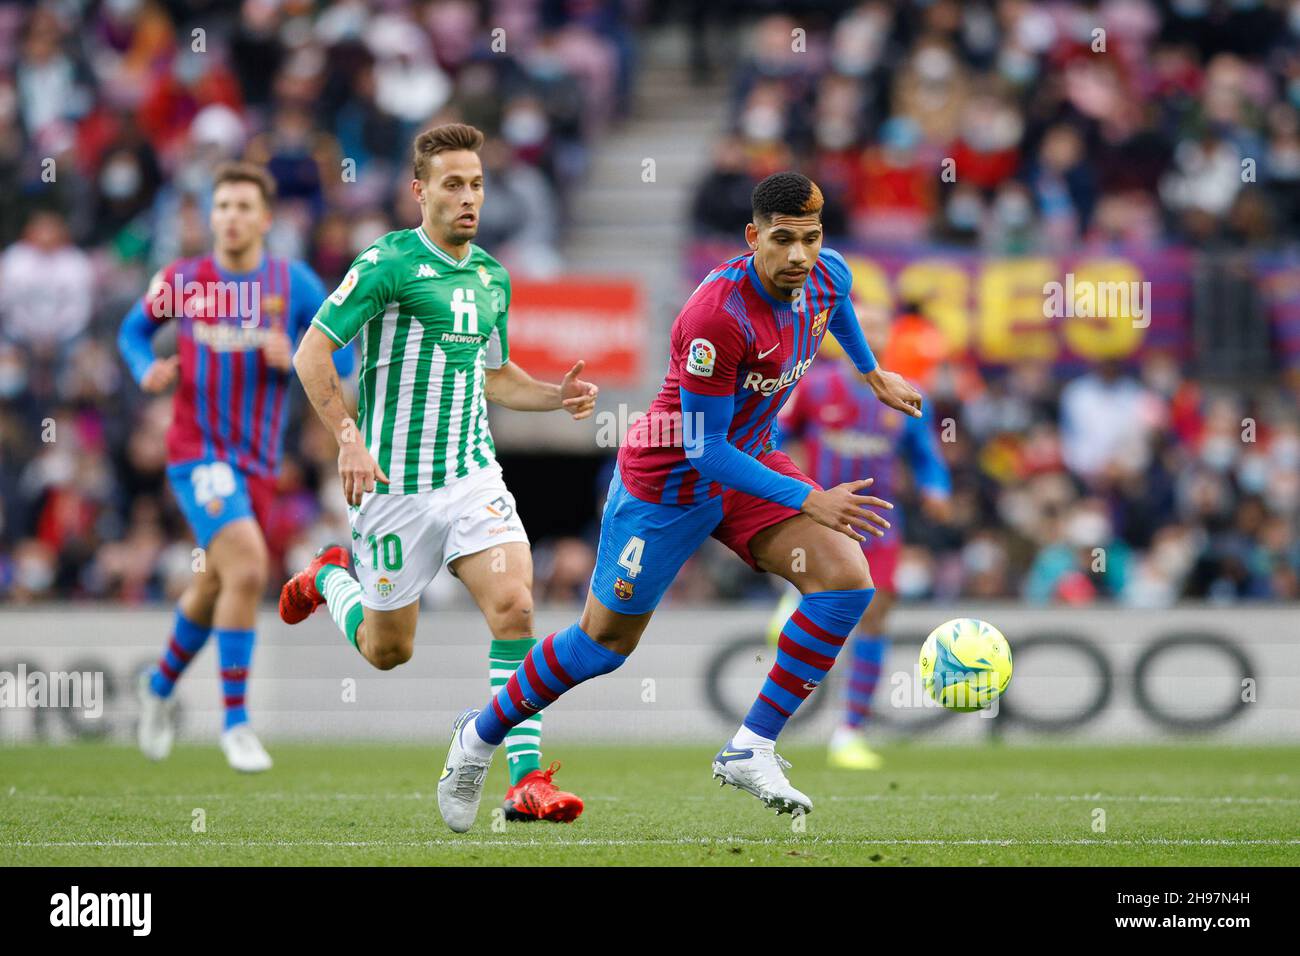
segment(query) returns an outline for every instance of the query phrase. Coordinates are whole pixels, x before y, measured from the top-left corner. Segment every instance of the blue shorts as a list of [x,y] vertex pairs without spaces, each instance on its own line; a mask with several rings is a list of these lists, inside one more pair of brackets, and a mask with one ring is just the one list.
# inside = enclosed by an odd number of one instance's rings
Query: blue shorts
[[[763,571],[750,546],[754,538],[766,529],[799,515],[798,510],[727,487],[721,495],[688,505],[650,503],[636,497],[625,488],[617,468],[612,479],[602,519],[600,542],[591,587],[598,600],[613,612],[633,615],[653,611],[686,560],[707,537],[714,536],[756,571]],[[772,449],[757,459],[773,470],[819,488],[818,484],[803,474],[784,453]]]
[[689,505],[650,503],[637,498],[626,489],[616,468],[610,484],[602,519],[599,545],[591,586],[593,594],[604,606],[618,613],[635,615],[654,610],[684,563],[723,520],[723,498],[715,497]]
[[199,546],[205,548],[225,525],[242,518],[253,518],[264,526],[267,509],[274,491],[271,479],[246,473],[227,462],[218,460],[198,460],[167,467],[167,477],[184,515],[193,532]]

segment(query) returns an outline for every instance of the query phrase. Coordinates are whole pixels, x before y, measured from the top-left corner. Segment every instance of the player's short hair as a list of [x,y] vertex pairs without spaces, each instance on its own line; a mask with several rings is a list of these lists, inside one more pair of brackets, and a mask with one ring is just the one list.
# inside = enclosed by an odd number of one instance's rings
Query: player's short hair
[[229,161],[220,164],[213,173],[213,191],[222,184],[244,182],[252,183],[258,187],[264,202],[270,208],[276,195],[276,182],[269,172],[262,166],[255,163],[244,161]]
[[751,201],[754,223],[770,221],[773,215],[805,216],[814,214],[820,215],[824,202],[823,194],[817,185],[805,175],[791,171],[785,171],[768,176],[757,184],[752,192]]
[[474,126],[461,123],[449,123],[426,130],[415,139],[413,147],[413,169],[414,177],[422,182],[426,180],[429,172],[429,163],[434,156],[446,151],[466,150],[477,153],[484,145],[484,134]]

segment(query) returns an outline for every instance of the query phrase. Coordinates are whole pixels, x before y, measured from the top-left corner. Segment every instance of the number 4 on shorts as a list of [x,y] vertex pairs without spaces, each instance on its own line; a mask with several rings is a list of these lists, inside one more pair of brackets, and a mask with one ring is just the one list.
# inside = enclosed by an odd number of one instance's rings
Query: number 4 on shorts
[[627,571],[630,578],[635,578],[643,568],[641,563],[645,542],[641,537],[633,536],[628,541],[622,551],[618,560],[619,565]]

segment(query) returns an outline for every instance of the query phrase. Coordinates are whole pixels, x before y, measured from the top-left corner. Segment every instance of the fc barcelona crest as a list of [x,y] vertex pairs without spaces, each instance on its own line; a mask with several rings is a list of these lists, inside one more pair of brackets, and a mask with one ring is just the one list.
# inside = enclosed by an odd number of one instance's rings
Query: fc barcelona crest
[[811,334],[814,336],[820,336],[824,330],[830,309],[826,309],[815,316],[811,329]]
[[614,590],[618,598],[622,600],[628,600],[633,596],[634,586],[632,583],[617,577],[614,586]]

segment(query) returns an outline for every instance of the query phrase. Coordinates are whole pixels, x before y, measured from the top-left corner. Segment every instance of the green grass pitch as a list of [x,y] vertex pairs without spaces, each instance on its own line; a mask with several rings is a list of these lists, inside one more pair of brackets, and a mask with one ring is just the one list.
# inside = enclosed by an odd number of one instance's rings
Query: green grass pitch
[[[243,778],[227,768],[216,746],[181,746],[165,764],[151,765],[127,746],[0,747],[0,865],[345,865],[349,864],[738,865],[1300,865],[1300,748],[1180,745],[1115,747],[1058,746],[961,748],[897,745],[887,748],[884,771],[860,773],[827,770],[822,749],[785,747],[792,781],[813,798],[816,808],[799,826],[732,788],[719,789],[709,776],[711,747],[635,745],[621,747],[553,746],[548,754],[565,762],[557,780],[586,798],[588,810],[574,825],[492,823],[506,781],[501,759],[493,767],[478,824],[460,837],[443,828],[433,795],[443,753],[441,745],[277,745],[270,748],[277,765],[269,774]],[[200,810],[205,831],[193,832]]]

